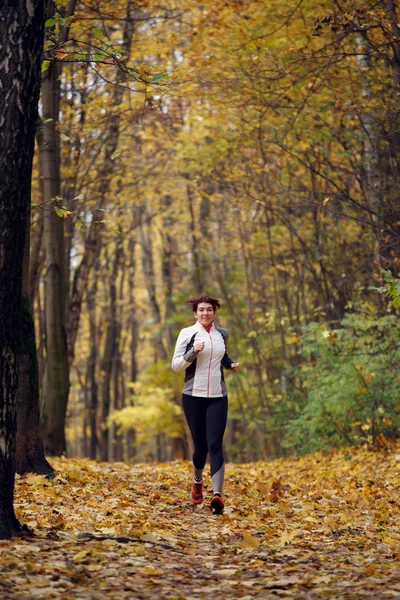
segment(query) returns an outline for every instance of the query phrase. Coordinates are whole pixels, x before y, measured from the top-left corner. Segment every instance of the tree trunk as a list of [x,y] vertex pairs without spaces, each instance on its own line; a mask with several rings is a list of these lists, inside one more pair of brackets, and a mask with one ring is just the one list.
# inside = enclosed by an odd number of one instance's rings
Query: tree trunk
[[190,185],[187,185],[186,191],[187,191],[188,204],[191,218],[190,224],[192,247],[192,253],[194,265],[193,274],[193,283],[196,294],[200,294],[204,292],[205,284],[205,268],[203,256],[200,250],[200,236],[197,230],[197,224],[198,220],[195,215],[194,198],[194,194]]
[[[65,431],[65,423],[69,391],[69,372],[65,317],[69,286],[66,278],[65,255],[64,221],[54,212],[61,200],[60,165],[60,142],[58,130],[60,107],[60,93],[61,61],[52,61],[42,76],[42,105],[43,119],[39,141],[40,170],[42,174],[44,203],[44,236],[46,252],[45,300],[46,370],[46,380],[43,387],[42,418],[46,453],[53,455],[61,455],[66,450]],[[67,10],[61,13],[64,18],[72,17],[75,9],[76,0],[69,0]],[[60,45],[64,43],[68,36],[68,25],[61,27],[58,39]],[[55,6],[48,0],[47,5],[47,18],[55,15]]]
[[40,424],[39,387],[39,374],[36,349],[35,331],[31,304],[27,292],[29,280],[29,243],[30,211],[27,215],[22,289],[21,344],[18,359],[19,376],[17,400],[17,427],[16,450],[16,469],[17,473],[33,472],[38,474],[53,475],[54,471],[45,457]]
[[32,236],[29,263],[29,273],[28,296],[32,306],[34,306],[35,299],[38,292],[40,277],[44,263],[44,253],[42,247],[44,223],[43,210],[39,208],[37,219],[32,230]]
[[95,315],[95,304],[94,300],[97,293],[97,272],[95,266],[95,277],[93,285],[88,291],[86,299],[89,318],[91,349],[87,369],[87,379],[90,391],[89,396],[89,424],[90,432],[89,455],[92,460],[96,460],[97,456],[97,451],[99,444],[97,430],[98,393],[96,375],[96,370],[98,353],[97,342],[96,320]]
[[57,197],[60,197],[60,147],[57,126],[59,118],[60,88],[58,63],[50,63],[42,78],[42,101],[43,121],[39,138],[40,166],[43,182],[45,208],[44,217],[44,236],[46,252],[45,300],[46,366],[46,381],[44,385],[42,408],[42,417],[45,451],[51,455],[60,455],[66,450],[65,433],[65,421],[69,389],[69,376],[64,311],[66,290],[64,262],[64,223],[54,210],[57,205]]
[[30,201],[32,164],[40,85],[40,70],[43,41],[43,5],[39,0],[19,1],[4,0],[2,7],[0,25],[0,104],[2,108],[0,119],[0,163],[2,167],[2,175],[0,179],[0,539],[6,539],[19,532],[22,528],[15,516],[13,505],[15,462],[16,420],[16,400],[18,385],[18,355],[20,347],[20,323],[22,304],[22,278],[25,232]]
[[[128,269],[129,308],[130,312],[128,322],[128,327],[130,331],[130,356],[131,360],[130,367],[130,382],[133,383],[137,381],[138,371],[137,357],[136,355],[137,351],[139,328],[138,321],[136,317],[136,306],[134,293],[135,265],[135,252],[136,240],[131,236],[129,240],[129,257],[130,259]],[[136,432],[134,428],[128,430],[126,437],[127,451],[127,457],[129,461],[136,457]]]
[[117,240],[117,248],[114,256],[113,267],[110,276],[110,287],[109,291],[110,297],[110,309],[106,334],[105,348],[101,365],[101,371],[103,375],[102,388],[102,423],[101,446],[101,460],[106,461],[110,459],[109,450],[109,429],[107,422],[111,406],[111,380],[113,367],[113,363],[115,359],[119,325],[117,321],[116,306],[117,297],[116,288],[116,281],[119,269],[119,263],[122,251]]
[[162,332],[162,319],[160,303],[157,298],[156,287],[156,274],[154,266],[153,249],[151,225],[146,225],[143,221],[143,215],[142,213],[139,229],[141,244],[142,268],[148,293],[153,322],[158,328],[154,348],[154,360],[155,362],[161,359],[166,359],[168,355],[164,342]]

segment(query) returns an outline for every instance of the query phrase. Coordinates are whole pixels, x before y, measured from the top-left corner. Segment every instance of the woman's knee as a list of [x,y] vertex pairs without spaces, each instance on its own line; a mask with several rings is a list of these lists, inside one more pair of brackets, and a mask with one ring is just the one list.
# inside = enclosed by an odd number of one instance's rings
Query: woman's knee
[[208,445],[208,449],[210,454],[215,455],[217,455],[221,454],[222,456],[222,440],[211,440]]

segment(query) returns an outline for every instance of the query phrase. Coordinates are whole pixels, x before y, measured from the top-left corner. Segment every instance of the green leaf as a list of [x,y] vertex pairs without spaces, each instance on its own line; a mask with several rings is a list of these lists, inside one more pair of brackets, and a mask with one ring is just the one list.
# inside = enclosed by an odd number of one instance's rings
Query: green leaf
[[83,130],[85,132],[89,132],[93,130],[93,128],[91,124],[88,123],[84,125]]
[[45,23],[45,28],[49,28],[54,26],[55,24],[55,17],[50,17],[52,18],[47,19]]
[[81,229],[83,227],[83,223],[81,221],[77,221],[75,222],[75,226],[77,229]]
[[393,282],[394,278],[390,270],[388,270],[382,269],[382,273],[385,281],[390,283]]
[[400,296],[398,296],[394,298],[392,303],[395,308],[399,308],[400,306]]
[[113,160],[119,156],[120,154],[120,150],[116,150],[116,152],[115,150],[111,156],[111,160]]
[[69,17],[61,17],[60,20],[60,25],[63,26],[69,26],[71,22],[72,18],[71,16]]
[[92,30],[92,34],[97,38],[101,38],[103,36],[103,32],[99,29],[97,28],[93,28]]
[[65,209],[55,206],[54,209],[56,213],[60,218],[64,218],[65,214]]
[[104,60],[105,56],[105,54],[101,52],[100,52],[93,55],[93,59],[96,61],[100,61]]
[[41,68],[41,72],[43,73],[44,72],[48,69],[50,64],[50,60],[43,60]]
[[82,199],[84,198],[84,194],[82,193],[78,195],[73,198],[73,200],[77,200]]
[[70,141],[70,138],[66,135],[64,133],[60,132],[60,138],[64,141]]
[[152,76],[150,81],[153,83],[158,83],[165,78],[163,73],[157,73]]

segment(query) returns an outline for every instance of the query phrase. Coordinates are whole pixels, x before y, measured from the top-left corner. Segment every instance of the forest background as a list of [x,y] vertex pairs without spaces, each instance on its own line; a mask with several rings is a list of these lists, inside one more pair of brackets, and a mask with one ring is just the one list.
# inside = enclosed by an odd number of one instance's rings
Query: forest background
[[25,286],[35,321],[43,441],[47,454],[136,461],[190,458],[191,448],[180,405],[181,379],[169,369],[178,330],[193,323],[186,298],[204,291],[223,300],[218,322],[230,330],[229,353],[243,368],[239,376],[227,376],[231,409],[224,448],[228,460],[244,462],[399,436],[399,328],[395,300],[386,297],[383,279],[394,289],[399,270],[400,30],[394,1],[372,2],[295,0],[220,0],[79,2],[59,0],[47,16],[39,123],[33,178],[29,269],[25,269]]

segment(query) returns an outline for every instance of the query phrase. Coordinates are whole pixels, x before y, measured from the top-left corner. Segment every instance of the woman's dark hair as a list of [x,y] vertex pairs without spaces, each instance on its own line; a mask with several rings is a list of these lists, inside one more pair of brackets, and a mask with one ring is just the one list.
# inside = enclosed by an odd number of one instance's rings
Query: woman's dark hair
[[208,294],[201,294],[200,296],[192,298],[191,298],[186,302],[192,306],[193,312],[197,312],[198,306],[201,303],[206,303],[211,304],[214,310],[215,311],[220,308],[221,304],[220,300],[217,299],[207,295]]

